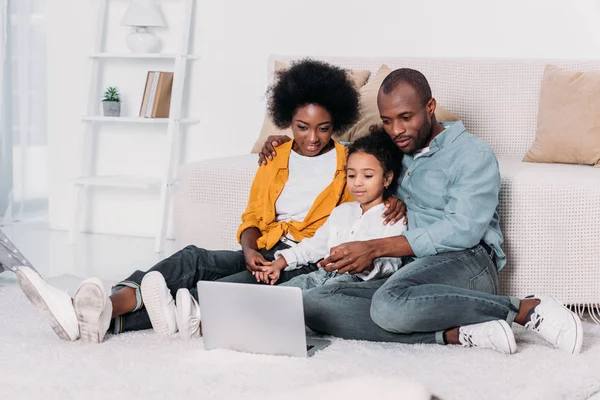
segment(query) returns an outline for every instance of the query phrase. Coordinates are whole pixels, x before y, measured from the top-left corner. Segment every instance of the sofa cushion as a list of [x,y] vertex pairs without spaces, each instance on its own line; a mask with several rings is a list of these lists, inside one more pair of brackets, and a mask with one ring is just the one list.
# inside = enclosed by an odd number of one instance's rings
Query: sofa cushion
[[536,136],[533,144],[525,156],[524,161],[531,162],[581,164],[600,166],[600,71],[586,72],[573,72],[560,69],[550,65],[545,68],[540,91]]
[[[292,139],[293,135],[291,127],[283,130],[276,127],[267,112],[266,113],[259,136],[252,148],[251,153],[256,153],[260,152],[267,137],[271,135],[286,135]],[[371,73],[367,70],[349,70],[349,76],[354,83],[357,89],[359,89],[365,85]],[[288,68],[290,64],[279,61],[275,61],[275,73]],[[346,141],[347,135],[345,134],[337,140]]]
[[[347,141],[353,141],[368,133],[368,128],[374,124],[380,124],[381,122],[377,104],[377,95],[380,87],[383,81],[392,71],[388,66],[384,64],[379,69],[375,75],[368,83],[359,90],[360,94],[360,119],[354,126],[350,128],[344,136]],[[437,120],[441,122],[450,122],[460,120],[457,116],[445,109],[438,103],[435,113]]]

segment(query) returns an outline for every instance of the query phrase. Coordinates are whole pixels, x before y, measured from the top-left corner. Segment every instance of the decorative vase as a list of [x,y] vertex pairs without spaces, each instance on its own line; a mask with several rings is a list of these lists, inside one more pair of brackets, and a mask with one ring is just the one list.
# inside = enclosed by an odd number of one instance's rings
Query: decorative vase
[[104,116],[111,117],[118,117],[120,116],[121,104],[120,102],[110,101],[103,101],[102,104],[103,104],[103,108]]

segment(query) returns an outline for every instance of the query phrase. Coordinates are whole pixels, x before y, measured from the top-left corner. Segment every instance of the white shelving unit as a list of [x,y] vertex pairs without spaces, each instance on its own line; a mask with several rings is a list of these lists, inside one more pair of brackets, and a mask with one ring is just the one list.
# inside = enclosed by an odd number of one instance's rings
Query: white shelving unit
[[[104,42],[106,37],[107,15],[110,0],[97,0],[99,9],[97,13],[97,30],[93,52],[90,56],[91,65],[87,113],[81,120],[86,124],[79,143],[80,169],[78,176],[73,182],[74,207],[69,238],[71,244],[75,243],[79,232],[85,229],[82,222],[86,220],[87,204],[89,204],[90,188],[95,187],[127,188],[160,192],[160,204],[157,213],[157,229],[155,239],[155,252],[163,252],[169,220],[173,184],[178,163],[177,155],[180,142],[181,125],[198,124],[199,118],[182,118],[181,111],[188,63],[201,57],[189,53],[191,34],[191,22],[195,0],[184,0],[184,14],[181,20],[183,27],[183,35],[180,46],[180,52],[176,54],[161,54],[113,53],[104,51]],[[126,117],[105,117],[98,114],[100,94],[100,75],[102,64],[112,59],[126,60],[131,59],[166,60],[174,63],[173,69],[174,75],[169,118],[146,118],[134,116]],[[167,145],[165,149],[167,161],[162,177],[140,177],[121,175],[99,176],[93,174],[96,157],[96,150],[93,146],[93,138],[99,125],[104,123],[143,124],[163,124],[166,129]]]

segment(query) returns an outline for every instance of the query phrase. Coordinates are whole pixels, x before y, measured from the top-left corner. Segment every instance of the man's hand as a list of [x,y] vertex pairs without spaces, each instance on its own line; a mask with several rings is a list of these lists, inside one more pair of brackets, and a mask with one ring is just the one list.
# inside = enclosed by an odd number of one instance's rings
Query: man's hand
[[385,225],[389,223],[393,225],[397,222],[402,218],[404,218],[404,224],[407,225],[407,208],[404,203],[395,196],[391,196],[384,202],[386,209],[382,215],[385,219],[383,223]]
[[247,270],[254,274],[257,272],[261,272],[266,270],[266,267],[271,266],[272,262],[267,261],[260,253],[252,249],[244,249],[244,256]]
[[275,147],[276,147],[293,139],[285,135],[272,135],[267,137],[262,149],[259,153],[259,157],[258,164],[260,166],[264,164],[266,165],[268,161],[272,160],[276,154]]
[[354,275],[373,268],[373,261],[376,257],[374,251],[366,240],[346,243],[333,247],[330,252],[330,255],[317,264],[318,266],[328,272],[336,271],[340,274],[347,273]]

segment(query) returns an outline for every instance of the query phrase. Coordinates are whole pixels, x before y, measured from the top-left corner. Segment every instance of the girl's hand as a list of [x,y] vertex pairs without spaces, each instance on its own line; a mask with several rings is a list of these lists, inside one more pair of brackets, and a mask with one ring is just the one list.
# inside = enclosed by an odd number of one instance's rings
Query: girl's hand
[[266,268],[266,271],[253,273],[255,276],[258,282],[262,282],[267,284],[274,285],[280,277],[280,273],[281,269],[274,265],[273,265]]
[[385,219],[383,223],[385,225],[389,223],[393,225],[397,222],[402,218],[404,218],[404,224],[407,225],[407,209],[405,204],[395,196],[390,196],[384,203],[386,207],[385,211],[382,215]]
[[268,284],[269,283],[268,272],[254,272],[253,274],[255,277],[257,282],[260,282]]

